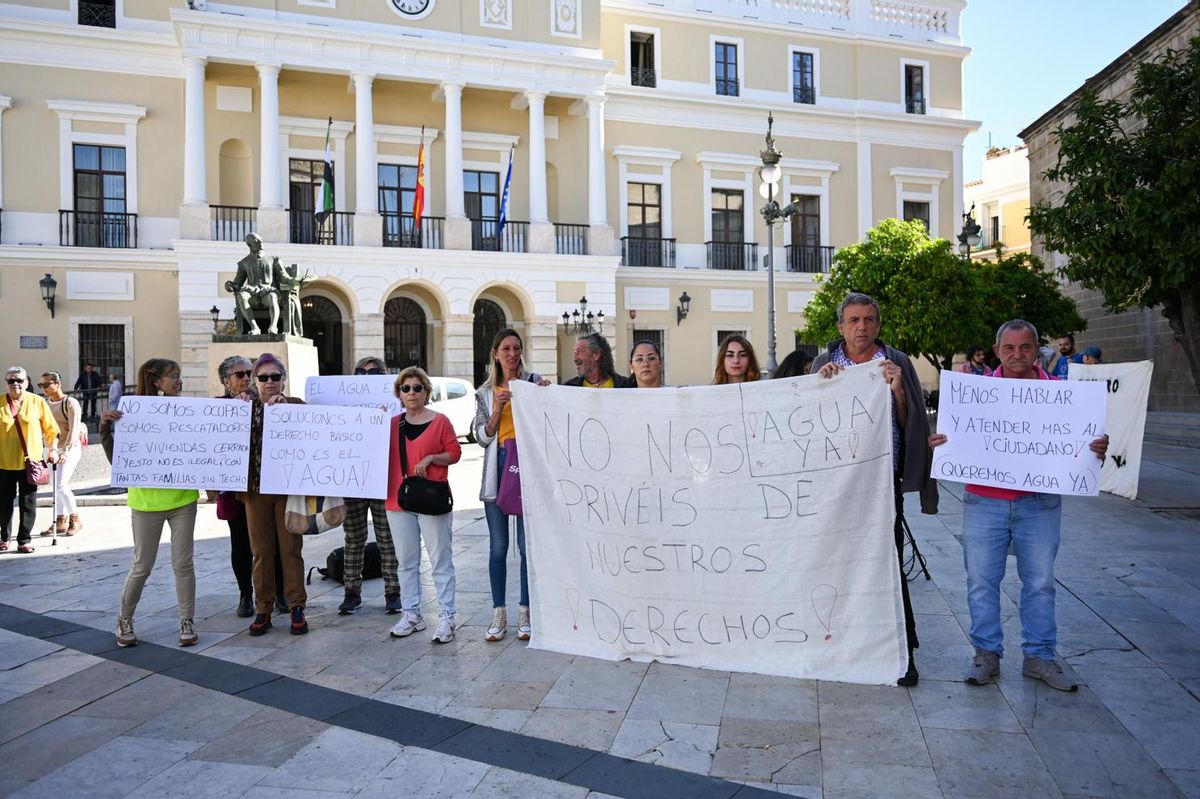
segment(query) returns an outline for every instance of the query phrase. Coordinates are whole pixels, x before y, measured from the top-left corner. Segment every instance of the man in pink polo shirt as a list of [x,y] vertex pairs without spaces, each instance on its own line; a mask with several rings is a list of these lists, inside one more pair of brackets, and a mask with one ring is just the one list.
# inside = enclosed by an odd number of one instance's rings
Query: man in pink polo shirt
[[[976,653],[964,678],[971,685],[991,684],[999,674],[1003,647],[1003,634],[1000,616],[1000,590],[1010,544],[1015,553],[1021,583],[1020,614],[1022,626],[1023,674],[1061,691],[1075,691],[1078,685],[1057,660],[1054,561],[1059,547],[1061,523],[1061,497],[1056,494],[1035,493],[967,484],[963,498],[963,545],[968,587],[968,604],[971,620],[969,637]],[[991,377],[1044,380],[1056,379],[1038,366],[1039,338],[1035,326],[1023,320],[1015,319],[1004,323],[997,332],[994,349],[1002,364]],[[1108,445],[1108,436],[1091,441],[1090,450],[1103,461]],[[928,439],[932,448],[947,442],[945,434],[935,434]]]

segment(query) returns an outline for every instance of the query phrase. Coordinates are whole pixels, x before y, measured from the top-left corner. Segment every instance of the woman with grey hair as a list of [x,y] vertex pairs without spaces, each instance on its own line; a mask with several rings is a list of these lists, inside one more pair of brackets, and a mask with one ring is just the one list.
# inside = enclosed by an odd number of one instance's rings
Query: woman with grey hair
[[30,543],[36,515],[36,486],[28,481],[26,471],[26,462],[47,460],[51,463],[58,462],[57,438],[60,430],[46,401],[35,394],[27,393],[28,377],[24,368],[15,366],[7,369],[5,375],[7,389],[4,403],[0,407],[0,551],[8,551],[14,501],[19,497],[19,518],[17,536],[18,553],[30,554],[35,550]]

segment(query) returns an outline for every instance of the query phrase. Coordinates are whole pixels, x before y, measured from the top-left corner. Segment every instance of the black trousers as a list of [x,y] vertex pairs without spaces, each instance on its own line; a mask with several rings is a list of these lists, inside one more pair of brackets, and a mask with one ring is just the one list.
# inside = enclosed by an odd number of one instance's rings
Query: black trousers
[[98,390],[92,389],[88,389],[83,392],[81,399],[81,414],[84,419],[90,419],[96,417]]
[[19,470],[0,470],[0,539],[6,542],[10,541],[10,530],[12,523],[14,500],[19,499],[19,511],[17,541],[18,545],[29,544],[36,517],[36,486],[27,481],[24,468]]
[[[229,527],[231,544],[230,557],[231,566],[241,594],[248,595],[253,594],[252,573],[253,556],[250,544],[247,520],[245,516],[239,519],[233,519],[226,521]],[[282,586],[282,564],[277,551],[275,561],[276,585]]]
[[894,535],[899,565],[907,642],[909,652],[919,647],[919,642],[916,631],[916,624],[909,593],[908,581],[904,573],[904,559],[905,533],[903,525],[903,508],[904,502],[900,476],[896,475],[894,481],[894,492],[896,513],[894,525]]

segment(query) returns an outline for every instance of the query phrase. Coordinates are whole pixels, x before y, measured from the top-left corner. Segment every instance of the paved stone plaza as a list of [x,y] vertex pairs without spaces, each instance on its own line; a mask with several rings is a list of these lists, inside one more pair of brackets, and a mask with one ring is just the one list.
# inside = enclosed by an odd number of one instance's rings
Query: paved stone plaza
[[[1000,684],[979,688],[958,681],[969,656],[958,485],[942,484],[942,514],[922,517],[913,504],[908,514],[934,578],[912,583],[921,641],[918,688],[868,687],[573,657],[528,649],[512,636],[497,645],[482,641],[489,610],[486,528],[477,495],[479,458],[475,447],[455,470],[459,635],[454,643],[434,648],[426,631],[403,640],[389,639],[380,580],[364,584],[365,605],[355,616],[338,617],[341,586],[314,576],[309,600],[310,635],[291,637],[283,624],[264,637],[251,639],[233,612],[237,600],[225,528],[208,505],[200,507],[196,547],[199,646],[178,649],[174,588],[166,543],[139,607],[137,648],[118,650],[111,632],[130,555],[128,511],[122,506],[84,507],[85,534],[51,546],[35,537],[35,555],[0,554],[0,796],[425,797],[743,797],[775,792],[811,797],[1200,797],[1200,450],[1147,443],[1140,501],[1065,499],[1063,545],[1058,560],[1060,650],[1085,684],[1077,694],[1062,694],[1020,676],[1019,625],[1013,600],[1020,590],[1011,565],[1004,598],[1007,657]],[[337,532],[305,541],[306,563],[317,566],[340,541]],[[516,557],[509,570],[515,597]]]

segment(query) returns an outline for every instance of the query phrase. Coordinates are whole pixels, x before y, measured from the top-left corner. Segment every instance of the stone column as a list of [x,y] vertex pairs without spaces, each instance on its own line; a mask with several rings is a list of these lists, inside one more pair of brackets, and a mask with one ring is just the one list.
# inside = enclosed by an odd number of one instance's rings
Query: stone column
[[528,151],[529,167],[529,217],[530,225],[528,247],[528,252],[549,253],[555,252],[554,228],[548,217],[547,206],[544,108],[546,92],[528,91],[523,95],[528,103],[529,123],[529,147]]
[[360,246],[382,246],[382,224],[378,209],[378,185],[376,144],[374,138],[373,113],[373,94],[372,90],[374,75],[367,73],[355,73],[353,77],[356,100],[356,125],[355,129],[356,149],[356,200],[354,224],[354,244]]
[[280,165],[281,161],[278,86],[280,66],[271,64],[257,64],[260,88],[260,168],[259,207],[257,213],[257,233],[267,242],[286,242],[288,238],[287,212],[282,203]]
[[351,367],[360,360],[367,357],[384,357],[384,316],[380,313],[373,314],[359,314],[354,316],[352,328],[353,341],[351,349],[353,363],[347,365]]
[[182,238],[208,240],[211,236],[210,213],[206,191],[207,185],[205,127],[205,78],[206,58],[185,55],[183,59],[185,84],[184,177],[183,200],[179,210],[180,234]]
[[444,231],[444,244],[446,249],[471,250],[471,225],[466,216],[463,189],[463,155],[461,105],[463,84],[445,83],[441,85],[446,107],[445,114],[445,207],[446,219]]
[[588,253],[594,255],[611,255],[613,247],[613,236],[607,220],[606,180],[604,150],[604,124],[603,107],[606,97],[586,97],[588,121],[588,208],[589,230]]
[[442,325],[443,347],[442,369],[445,376],[456,377],[472,381],[474,377],[474,320],[473,315],[454,314],[447,317]]

